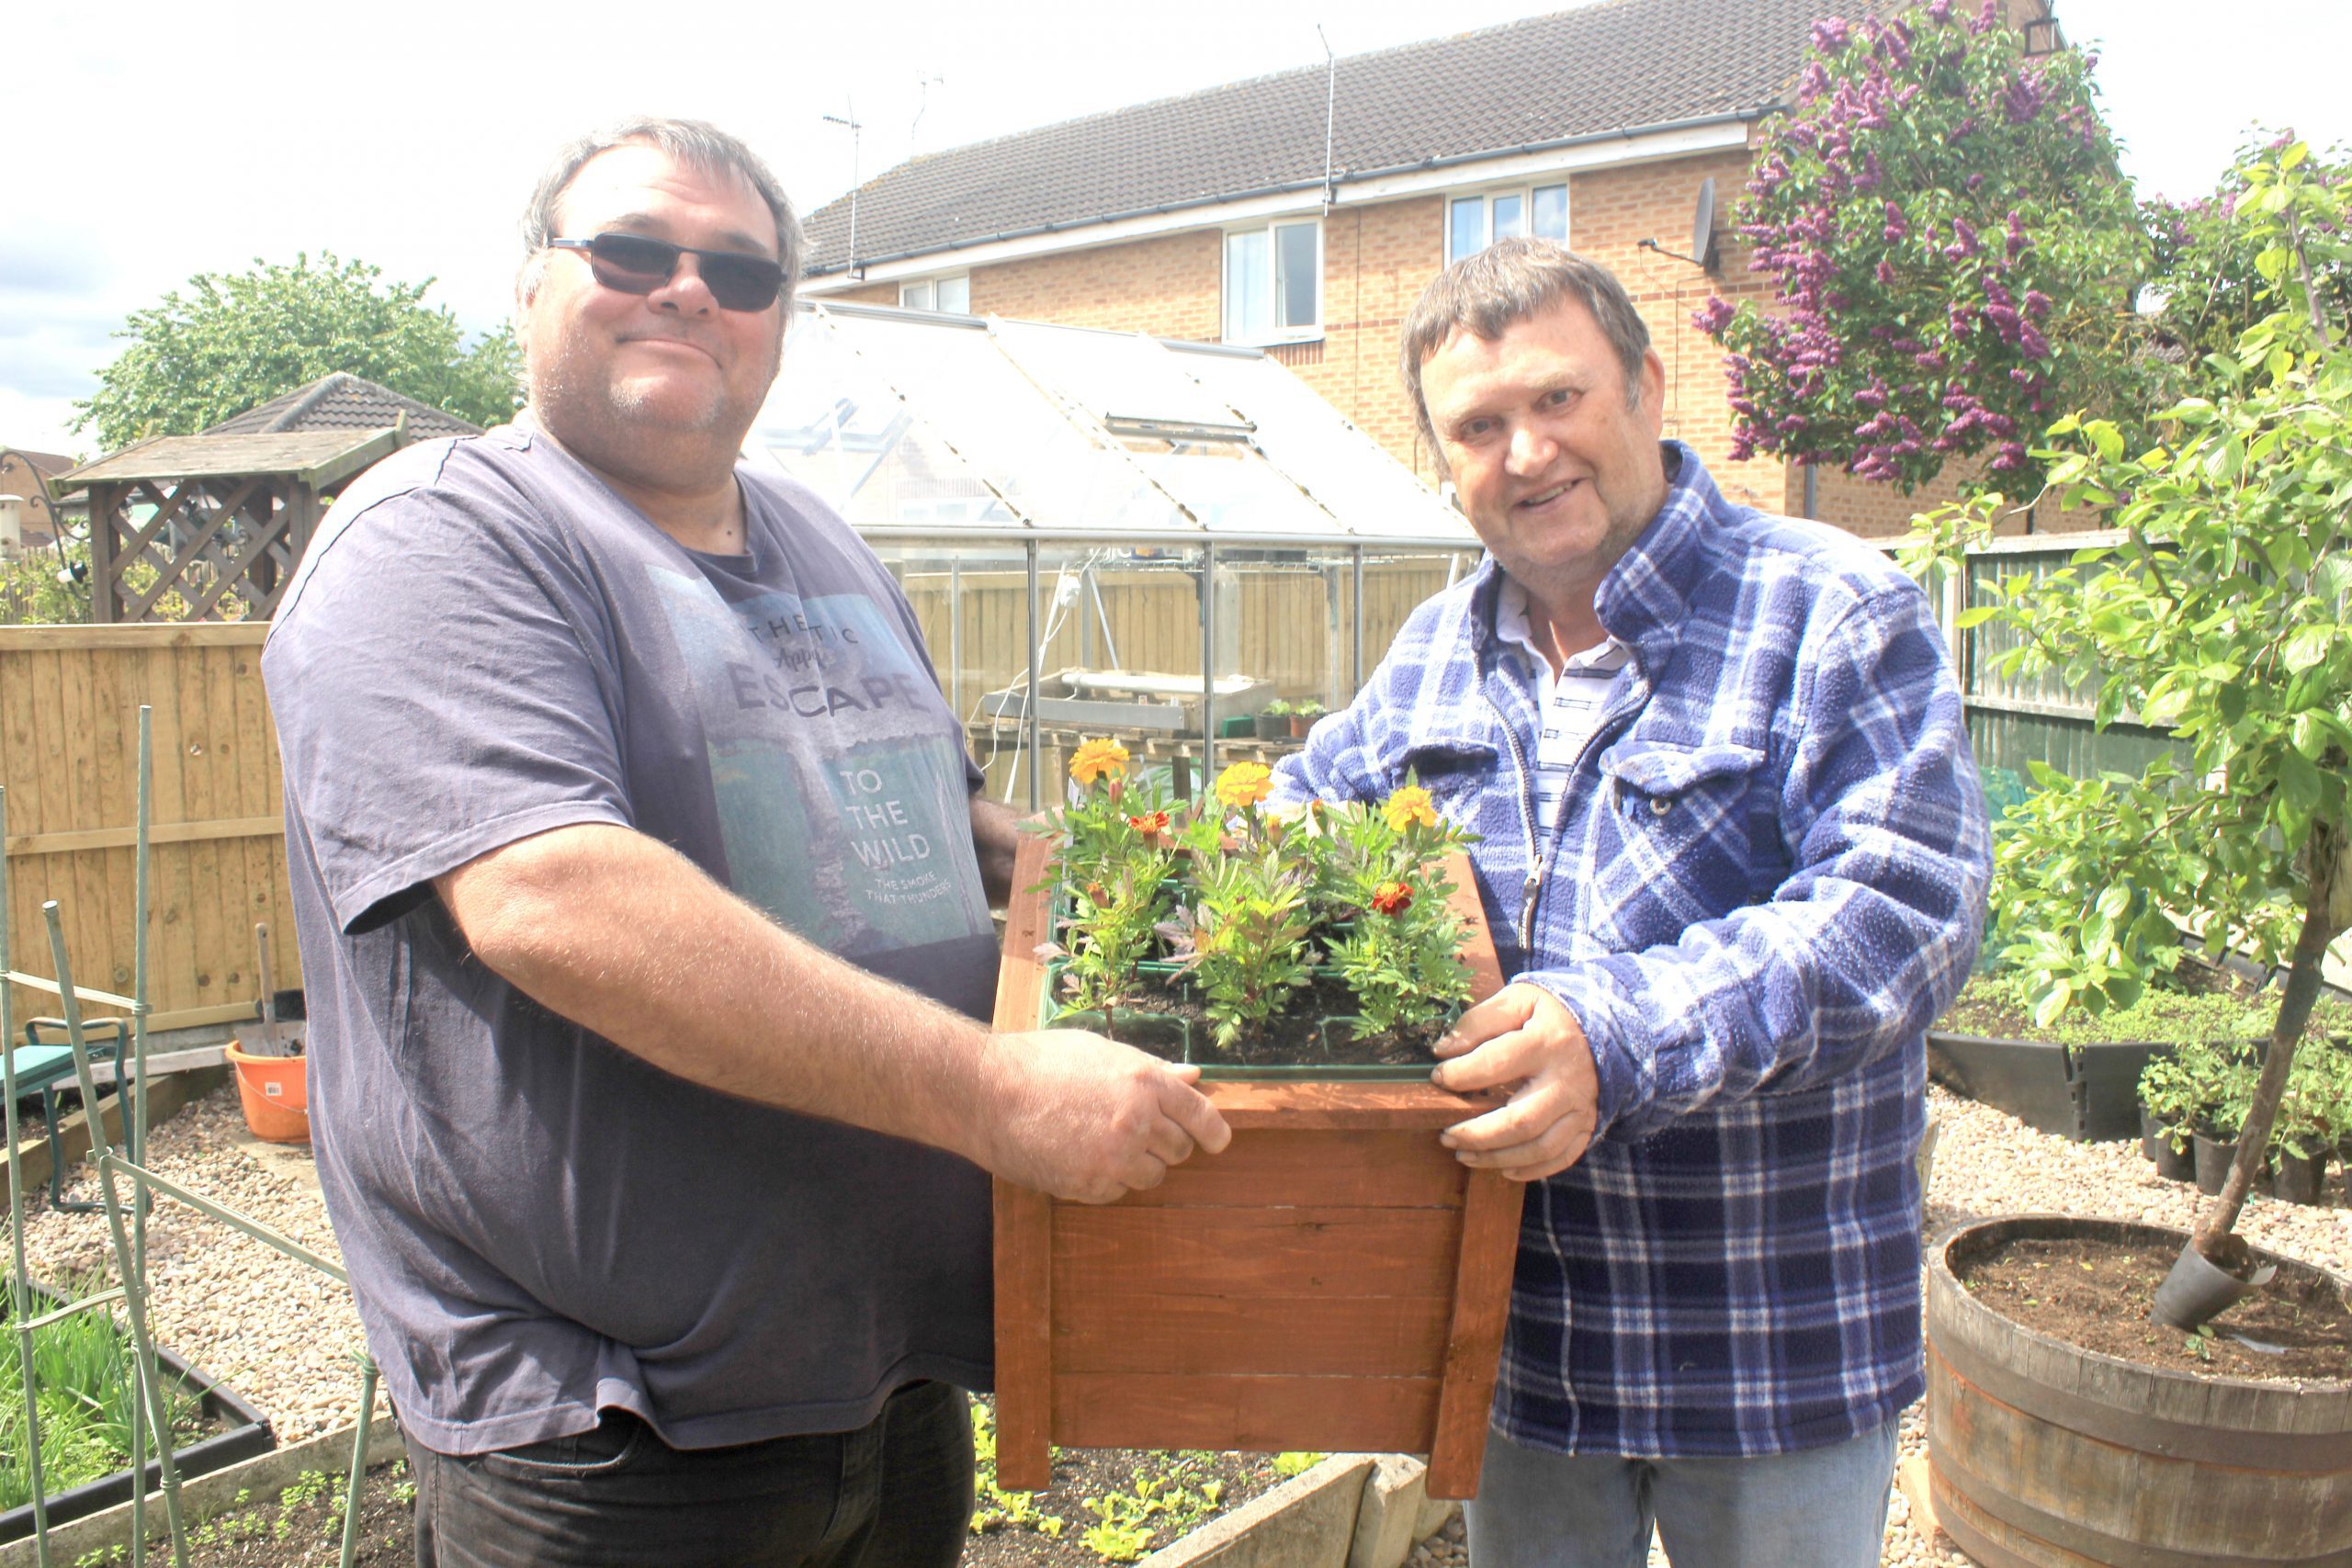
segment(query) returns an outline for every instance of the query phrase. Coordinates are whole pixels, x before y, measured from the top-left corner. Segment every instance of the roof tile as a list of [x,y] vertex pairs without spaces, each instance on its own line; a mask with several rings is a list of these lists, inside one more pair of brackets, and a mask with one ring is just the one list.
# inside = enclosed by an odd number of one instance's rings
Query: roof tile
[[[1729,114],[1750,115],[1784,100],[1825,0],[1606,0],[1584,7],[1338,61],[1331,158],[1340,183],[1435,163]],[[857,261],[876,261],[1318,182],[1324,176],[1326,69],[1318,64],[1098,114],[917,158],[876,176],[857,191]],[[849,197],[842,197],[808,215],[812,274],[848,265]]]

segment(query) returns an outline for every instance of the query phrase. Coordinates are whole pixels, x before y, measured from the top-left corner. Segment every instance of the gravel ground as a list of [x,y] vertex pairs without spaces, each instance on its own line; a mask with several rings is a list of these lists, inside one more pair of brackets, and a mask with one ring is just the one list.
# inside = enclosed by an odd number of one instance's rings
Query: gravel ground
[[[269,1416],[283,1442],[296,1441],[355,1420],[359,1383],[351,1359],[362,1343],[347,1294],[322,1276],[183,1206],[162,1201],[148,1224],[153,1322],[162,1341],[225,1380]],[[1932,1089],[1931,1112],[1941,1122],[1928,1208],[1930,1235],[1997,1212],[2063,1211],[2187,1228],[2199,1201],[2192,1187],[2159,1180],[2132,1144],[2079,1145],[2035,1133],[2002,1112]],[[339,1258],[302,1152],[256,1145],[245,1132],[232,1086],[199,1100],[151,1134],[151,1168],[332,1258]],[[2352,1217],[2338,1174],[2331,1176],[2325,1209],[2284,1204],[2258,1195],[2250,1200],[2239,1229],[2259,1245],[2342,1271],[2352,1271]],[[112,1272],[104,1215],[58,1213],[28,1198],[28,1247],[36,1274],[55,1280]],[[1968,1564],[1957,1551],[1930,1549],[1909,1529],[1907,1506],[1898,1488],[1891,1499],[1883,1564]],[[1416,1568],[1461,1568],[1467,1561],[1458,1519],[1416,1552]],[[1903,1416],[1900,1446],[1904,1457],[1925,1452],[1924,1410],[1916,1405]],[[94,1196],[95,1182],[87,1176],[68,1184],[68,1196]]]
[[[347,1291],[326,1276],[183,1204],[158,1198],[146,1226],[151,1330],[160,1341],[222,1381],[267,1416],[282,1445],[352,1424],[358,1404],[359,1374],[353,1359],[364,1343]],[[323,1211],[305,1146],[260,1145],[246,1130],[232,1083],[187,1107],[149,1134],[148,1168],[338,1263],[340,1257]],[[28,1194],[27,1256],[35,1277],[85,1293],[116,1277],[106,1214],[51,1211],[44,1183],[38,1201]],[[65,1183],[68,1200],[96,1200],[97,1181],[85,1164]]]

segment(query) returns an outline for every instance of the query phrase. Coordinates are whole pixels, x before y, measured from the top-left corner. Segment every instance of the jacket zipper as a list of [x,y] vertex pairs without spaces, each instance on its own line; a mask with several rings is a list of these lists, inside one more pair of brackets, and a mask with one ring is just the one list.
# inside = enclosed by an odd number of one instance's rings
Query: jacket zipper
[[[1523,882],[1518,932],[1522,960],[1532,960],[1534,917],[1561,839],[1560,823],[1555,823],[1547,841],[1539,847],[1534,815],[1535,795],[1532,777],[1522,742],[1504,711],[1481,682],[1481,695],[1497,718],[1512,754],[1521,782],[1520,805],[1530,870]],[[1570,764],[1570,784],[1591,748],[1610,738],[1640,705],[1637,701],[1604,716],[1579,748]],[[1633,698],[1647,685],[1638,651],[1628,647],[1629,661],[1635,678],[1626,686],[1625,698]],[[1565,794],[1562,804],[1563,822],[1566,814]]]

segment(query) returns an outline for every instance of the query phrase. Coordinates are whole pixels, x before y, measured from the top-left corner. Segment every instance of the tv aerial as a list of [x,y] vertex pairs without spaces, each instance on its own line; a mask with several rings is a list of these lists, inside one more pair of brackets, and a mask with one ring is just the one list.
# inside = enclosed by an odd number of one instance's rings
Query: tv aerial
[[1719,250],[1716,241],[1716,197],[1714,178],[1710,175],[1701,183],[1694,211],[1689,254],[1678,253],[1665,249],[1655,237],[1637,242],[1637,248],[1691,263],[1712,276],[1717,273],[1719,266]]

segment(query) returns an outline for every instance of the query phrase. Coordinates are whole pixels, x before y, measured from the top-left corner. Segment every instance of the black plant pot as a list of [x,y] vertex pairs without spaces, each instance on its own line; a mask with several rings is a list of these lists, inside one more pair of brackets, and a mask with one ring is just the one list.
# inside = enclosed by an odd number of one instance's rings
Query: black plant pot
[[2218,1196],[2222,1190],[2236,1152],[2236,1141],[2220,1141],[2199,1131],[2193,1135],[2194,1157],[2194,1179],[2199,1191],[2205,1196]]
[[2139,1149],[2143,1157],[2152,1161],[2161,1161],[2160,1148],[2164,1145],[2164,1124],[2148,1106],[2143,1103],[2139,1108],[2140,1134]]
[[2275,1156],[2275,1195],[2282,1201],[2317,1206],[2323,1202],[2323,1190],[2330,1151],[2323,1148],[2313,1154],[2304,1155],[2283,1149]]
[[1290,717],[1286,715],[1270,715],[1261,713],[1253,716],[1254,737],[1260,740],[1286,738],[1290,735]]
[[2176,1147],[2169,1134],[2158,1137],[2156,1142],[2155,1174],[2164,1179],[2185,1182],[2194,1179],[2196,1173],[2195,1156],[2192,1149],[2187,1146]]

